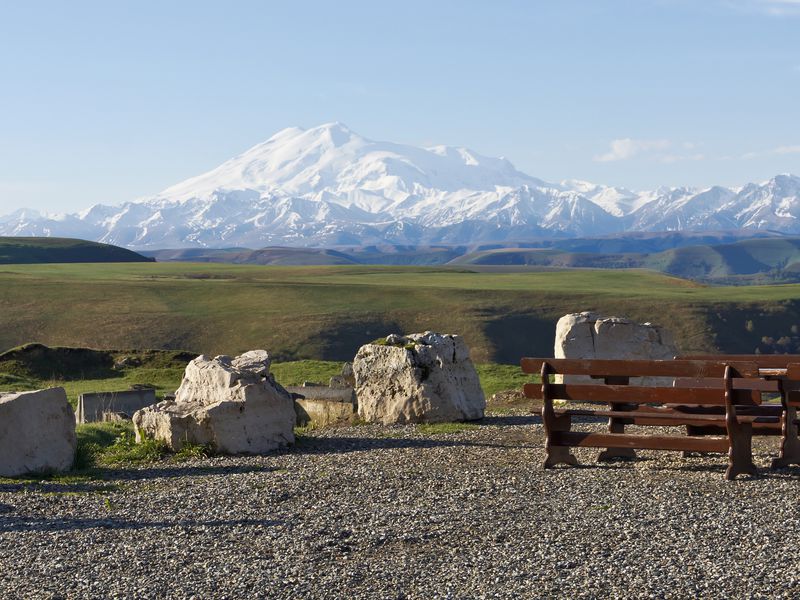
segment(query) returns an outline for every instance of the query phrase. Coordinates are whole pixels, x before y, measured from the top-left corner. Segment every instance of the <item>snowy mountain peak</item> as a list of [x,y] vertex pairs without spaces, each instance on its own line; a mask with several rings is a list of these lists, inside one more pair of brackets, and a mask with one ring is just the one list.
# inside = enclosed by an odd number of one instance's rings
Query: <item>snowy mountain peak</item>
[[549,236],[590,236],[632,231],[699,230],[758,228],[800,233],[800,177],[780,174],[766,182],[732,189],[717,186],[701,190],[677,186],[642,192],[576,180],[549,183],[518,171],[508,159],[485,156],[468,148],[439,145],[426,148],[365,138],[338,121],[307,129],[296,127],[284,129],[215,168],[170,187],[155,196],[117,206],[96,205],[78,214],[52,217],[25,210],[0,218],[0,235],[45,235],[78,237],[138,248],[292,245],[313,246],[396,243],[400,244],[465,243],[527,240]]
[[217,191],[247,189],[320,199],[325,198],[373,212],[380,212],[415,195],[429,196],[436,191],[455,192],[462,190],[493,191],[497,186],[543,185],[542,181],[521,173],[507,160],[483,156],[467,148],[443,146],[424,148],[366,139],[341,123],[335,122],[309,129],[291,128],[283,130],[209,172],[167,188],[154,198],[183,202],[195,199],[207,199]]

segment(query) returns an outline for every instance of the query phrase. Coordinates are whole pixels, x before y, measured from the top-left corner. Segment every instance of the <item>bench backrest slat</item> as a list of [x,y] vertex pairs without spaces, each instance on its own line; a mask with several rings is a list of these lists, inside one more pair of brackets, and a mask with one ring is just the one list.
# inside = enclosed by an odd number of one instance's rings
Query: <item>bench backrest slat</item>
[[[730,365],[738,377],[759,377],[758,365],[754,362],[742,361],[729,362],[704,360],[612,360],[590,359],[557,359],[523,358],[520,363],[524,373],[540,374],[543,363],[548,363],[550,374],[569,375],[586,375],[598,378],[613,377],[675,377],[700,379],[707,378],[723,378],[726,365]],[[800,364],[797,364],[798,369],[800,373]]]
[[[751,378],[733,378],[732,383],[733,389],[758,391],[756,392],[776,393],[780,392],[779,382],[775,380],[770,380]],[[673,386],[679,388],[703,388],[724,389],[724,380],[715,378],[706,378],[702,379],[688,378],[675,378]]]
[[[722,388],[695,388],[649,387],[618,385],[549,384],[548,393],[551,399],[581,402],[648,404],[696,404],[716,406],[725,406],[725,397]],[[734,390],[733,404],[746,405],[760,404],[760,394],[755,395],[749,390]],[[529,398],[537,400],[545,399],[541,384],[530,383],[524,386],[524,393]]]
[[794,354],[786,354],[760,355],[752,354],[746,355],[724,354],[689,354],[685,355],[679,355],[675,360],[696,360],[729,361],[738,362],[740,361],[753,362],[757,364],[759,368],[785,368],[792,363],[800,363],[800,355]]

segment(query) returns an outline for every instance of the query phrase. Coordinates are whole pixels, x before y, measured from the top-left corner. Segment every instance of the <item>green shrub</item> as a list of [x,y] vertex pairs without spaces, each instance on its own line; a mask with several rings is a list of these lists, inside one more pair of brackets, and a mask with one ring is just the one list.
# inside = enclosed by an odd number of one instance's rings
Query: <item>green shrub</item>
[[208,445],[195,444],[190,442],[184,442],[184,443],[180,450],[173,455],[173,460],[177,462],[189,460],[208,458],[214,454],[213,449]]
[[124,432],[103,452],[100,458],[101,463],[107,465],[113,465],[135,463],[148,463],[157,461],[167,453],[167,447],[164,442],[148,438],[143,439],[140,443],[136,443],[134,435],[128,432]]

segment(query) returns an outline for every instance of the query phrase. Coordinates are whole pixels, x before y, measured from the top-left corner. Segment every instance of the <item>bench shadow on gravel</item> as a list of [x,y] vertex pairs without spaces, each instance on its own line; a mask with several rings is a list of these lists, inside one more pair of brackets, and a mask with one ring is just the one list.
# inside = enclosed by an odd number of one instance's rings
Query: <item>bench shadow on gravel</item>
[[[413,437],[405,437],[388,429],[384,435],[359,437],[355,436],[344,436],[326,437],[306,436],[298,437],[296,445],[284,452],[295,454],[343,453],[375,450],[402,449],[461,448],[467,447],[504,449],[522,447],[535,448],[540,446],[539,442],[534,442],[530,437],[529,431],[510,437],[499,430],[496,441],[475,440],[464,437],[452,438],[435,436],[421,437],[419,434]],[[518,426],[541,424],[541,418],[537,415],[503,415],[501,416],[488,416],[474,423],[480,429],[491,427]]]
[[347,437],[321,438],[309,437],[298,441],[295,447],[286,452],[296,454],[339,454],[375,450],[408,449],[453,448],[478,447],[503,449],[507,448],[525,446],[522,442],[508,443],[477,442],[465,440],[450,440],[426,438],[378,437]]

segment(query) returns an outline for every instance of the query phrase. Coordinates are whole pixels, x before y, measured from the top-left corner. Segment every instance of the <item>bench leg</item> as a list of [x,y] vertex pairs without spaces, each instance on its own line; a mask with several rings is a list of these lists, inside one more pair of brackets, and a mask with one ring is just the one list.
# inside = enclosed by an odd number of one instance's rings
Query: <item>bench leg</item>
[[576,457],[569,452],[570,447],[558,445],[557,433],[571,430],[571,417],[567,415],[557,416],[554,409],[552,396],[550,392],[549,364],[543,363],[541,372],[543,405],[542,412],[542,420],[545,437],[545,458],[542,465],[545,470],[559,464],[578,465]]
[[[634,449],[626,448],[609,448],[600,452],[597,458],[598,463],[617,459],[636,459],[636,453]],[[625,424],[618,419],[611,417],[608,422],[608,429],[609,433],[615,433],[624,434],[625,430]],[[609,405],[610,410],[624,410],[629,407],[624,405],[614,404]]]
[[798,425],[796,424],[797,414],[797,409],[794,407],[786,407],[782,416],[782,436],[780,456],[772,461],[771,468],[776,469],[792,465],[800,465],[800,437],[798,437]]
[[749,423],[737,423],[728,423],[728,434],[730,443],[729,454],[728,452],[729,461],[725,476],[725,480],[734,480],[739,474],[748,474],[754,476],[758,474],[757,468],[752,460],[752,425]]
[[565,446],[559,446],[554,443],[555,432],[564,431],[569,431],[571,428],[571,418],[567,415],[557,417],[551,417],[543,420],[546,438],[545,447],[545,458],[543,462],[543,468],[548,469],[560,464],[564,464],[574,466],[578,464],[576,457],[570,453],[570,448]]

